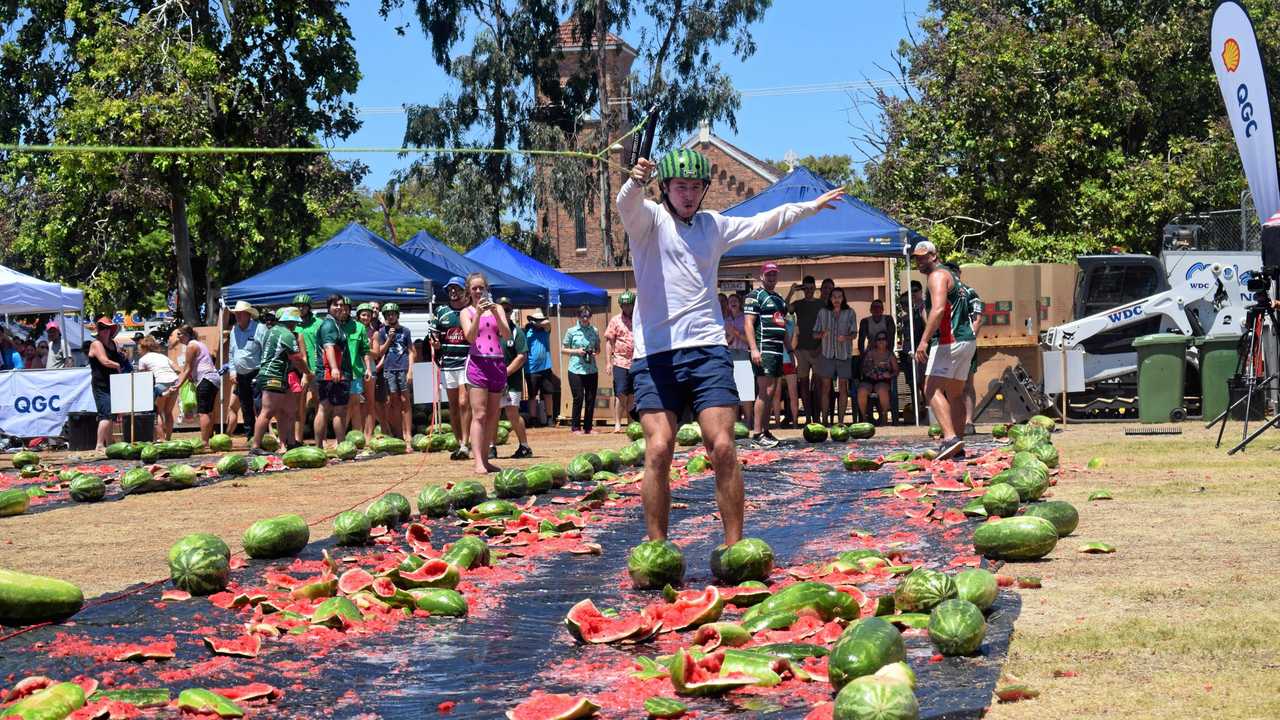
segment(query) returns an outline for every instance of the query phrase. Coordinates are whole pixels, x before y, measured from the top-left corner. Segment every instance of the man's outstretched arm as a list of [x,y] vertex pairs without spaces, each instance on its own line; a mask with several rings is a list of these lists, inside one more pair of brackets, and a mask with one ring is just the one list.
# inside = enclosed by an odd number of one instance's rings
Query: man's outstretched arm
[[789,203],[753,216],[744,218],[718,216],[725,247],[731,247],[739,243],[772,237],[798,221],[811,216],[824,209],[834,209],[836,205],[846,194],[842,186],[831,190],[814,200],[801,203]]

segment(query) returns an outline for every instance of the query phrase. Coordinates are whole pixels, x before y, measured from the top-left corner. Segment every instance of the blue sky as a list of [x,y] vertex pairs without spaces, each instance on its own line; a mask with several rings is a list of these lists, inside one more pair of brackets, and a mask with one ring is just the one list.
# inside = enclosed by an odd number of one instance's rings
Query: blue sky
[[[777,94],[776,88],[888,79],[886,72],[876,66],[891,67],[890,54],[905,35],[904,12],[912,26],[927,9],[927,0],[776,0],[763,21],[752,28],[759,49],[744,63],[721,51],[718,58],[744,96],[734,129],[718,125],[712,131],[761,158],[780,159],[790,149],[799,155],[846,154],[857,156],[849,137],[855,133],[850,124],[851,99],[845,90],[799,94]],[[378,16],[375,2],[356,0],[347,9],[363,77],[353,101],[362,111],[363,128],[341,144],[359,147],[394,147],[402,144],[406,116],[396,109],[405,104],[433,102],[449,89],[448,80],[430,59],[428,44],[411,13],[406,10],[386,21]],[[372,169],[364,184],[378,188],[397,170],[408,166],[413,158],[402,159],[393,154],[367,154],[358,157]],[[411,26],[403,37],[392,28],[399,23]]]

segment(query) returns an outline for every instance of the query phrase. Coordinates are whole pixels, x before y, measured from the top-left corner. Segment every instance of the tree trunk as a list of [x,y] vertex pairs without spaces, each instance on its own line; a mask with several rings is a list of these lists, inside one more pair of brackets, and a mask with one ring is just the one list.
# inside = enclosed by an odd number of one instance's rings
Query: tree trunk
[[178,297],[178,306],[181,312],[183,321],[190,323],[200,322],[195,294],[194,281],[191,259],[191,247],[185,193],[178,173],[175,168],[169,175],[171,229],[177,273]]

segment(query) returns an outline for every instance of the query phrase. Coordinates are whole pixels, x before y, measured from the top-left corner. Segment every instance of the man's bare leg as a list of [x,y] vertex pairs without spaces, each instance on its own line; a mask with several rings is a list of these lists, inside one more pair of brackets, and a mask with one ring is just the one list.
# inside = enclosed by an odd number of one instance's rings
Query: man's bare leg
[[640,413],[640,421],[644,430],[646,446],[645,461],[641,490],[648,540],[666,540],[669,522],[670,500],[669,474],[674,450],[674,439],[676,431],[676,418],[674,413],[654,410]]
[[769,428],[770,406],[772,402],[774,388],[777,378],[762,375],[756,378],[757,392],[755,411],[755,424],[753,431],[757,434],[767,432]]
[[706,408],[698,414],[698,419],[705,447],[713,465],[716,476],[716,499],[724,530],[724,544],[730,546],[742,539],[744,516],[744,492],[740,466],[737,459],[733,428],[736,408],[731,406]]

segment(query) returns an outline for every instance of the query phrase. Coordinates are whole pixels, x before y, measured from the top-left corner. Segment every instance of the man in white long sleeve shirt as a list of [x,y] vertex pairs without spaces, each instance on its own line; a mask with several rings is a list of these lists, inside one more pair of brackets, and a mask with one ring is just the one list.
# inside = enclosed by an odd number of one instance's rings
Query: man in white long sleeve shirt
[[787,204],[745,219],[699,210],[710,182],[710,164],[706,157],[692,150],[678,149],[665,154],[659,163],[662,204],[645,199],[644,184],[650,180],[656,165],[650,159],[640,159],[616,199],[619,213],[628,236],[637,290],[637,302],[633,314],[635,407],[645,432],[646,458],[642,494],[649,540],[666,540],[670,507],[669,473],[679,413],[688,405],[698,417],[704,443],[716,473],[716,497],[724,528],[724,548],[742,540],[743,512],[743,486],[734,443],[733,427],[739,402],[717,294],[719,262],[724,253],[742,242],[774,236],[790,225],[842,199],[844,191],[839,187],[810,202]]

